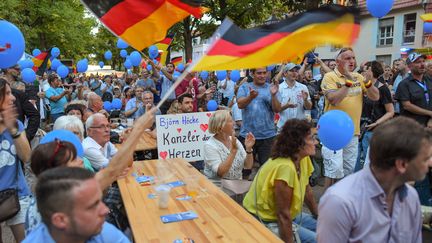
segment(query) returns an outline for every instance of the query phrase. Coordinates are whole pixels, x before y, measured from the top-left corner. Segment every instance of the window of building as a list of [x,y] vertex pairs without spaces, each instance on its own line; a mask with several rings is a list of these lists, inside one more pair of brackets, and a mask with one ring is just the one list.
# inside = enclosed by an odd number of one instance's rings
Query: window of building
[[380,19],[379,21],[378,42],[377,46],[390,46],[393,44],[394,26],[394,18],[393,17],[391,18]]
[[387,65],[391,65],[392,57],[391,55],[377,55],[376,57],[376,61],[381,62],[382,62]]
[[416,18],[416,13],[411,13],[413,14],[408,14],[404,15],[404,20],[403,39],[403,44],[407,44],[414,43],[415,39]]

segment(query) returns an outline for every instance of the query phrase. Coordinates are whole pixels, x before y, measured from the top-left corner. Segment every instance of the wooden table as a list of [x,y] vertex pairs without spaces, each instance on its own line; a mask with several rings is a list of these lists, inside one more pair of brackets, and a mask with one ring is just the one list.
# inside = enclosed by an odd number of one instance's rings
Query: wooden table
[[[170,243],[177,239],[192,238],[196,243],[207,242],[280,242],[282,241],[233,200],[214,185],[183,159],[171,159],[163,161],[173,173],[172,181],[181,180],[191,175],[199,176],[199,185],[201,189],[197,198],[193,200],[179,201],[175,199],[177,195],[186,193],[186,186],[173,188],[170,194],[169,205],[167,209],[158,209],[158,199],[148,199],[148,193],[155,193],[152,186],[140,186],[132,175],[118,181],[120,189],[134,237],[135,242]],[[184,212],[185,211],[194,210],[198,215],[197,219],[165,224],[161,222],[160,216],[170,214]],[[133,171],[147,175],[156,175],[156,165],[158,160],[135,161]]]
[[149,150],[153,150],[157,148],[157,143],[156,139],[152,137],[149,133],[145,132],[143,132],[141,136],[141,138],[139,142],[136,146],[135,151],[142,151]]

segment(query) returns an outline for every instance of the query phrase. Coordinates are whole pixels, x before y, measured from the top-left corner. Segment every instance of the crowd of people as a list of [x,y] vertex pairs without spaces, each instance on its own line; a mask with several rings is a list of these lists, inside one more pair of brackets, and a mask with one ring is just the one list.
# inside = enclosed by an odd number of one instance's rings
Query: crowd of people
[[[49,239],[58,242],[101,242],[106,239],[128,242],[129,226],[116,180],[128,175],[133,161],[134,149],[142,133],[148,133],[156,139],[155,115],[208,111],[207,103],[213,99],[219,107],[209,119],[209,130],[213,135],[204,146],[204,160],[190,163],[229,195],[234,194],[222,183],[227,180],[250,184],[242,202],[245,209],[284,241],[325,242],[369,241],[374,242],[421,242],[422,217],[419,205],[432,206],[431,185],[432,137],[429,131],[432,126],[432,62],[427,62],[424,55],[413,53],[404,58],[395,60],[392,67],[375,60],[366,61],[358,65],[352,48],[341,48],[335,59],[323,61],[317,57],[312,61],[305,59],[301,65],[291,63],[245,70],[243,78],[235,83],[230,77],[230,70],[221,81],[213,71],[205,79],[198,72],[189,72],[158,110],[156,106],[174,84],[176,67],[172,62],[165,66],[151,62],[151,70],[144,69],[136,73],[118,75],[71,74],[63,80],[54,72],[48,71],[38,78],[38,85],[26,85],[21,81],[19,65],[3,69],[0,78],[0,128],[1,138],[0,167],[0,191],[15,187],[19,198],[20,210],[3,221],[11,228],[16,241],[33,242]],[[355,130],[352,139],[343,150],[334,151],[318,144],[316,123],[321,115],[329,110],[342,110],[352,118]],[[312,192],[312,175],[322,173],[325,178],[325,192],[318,204]],[[43,142],[45,134],[57,130],[65,130],[76,136],[80,146],[60,138]],[[119,135],[112,131],[124,125],[128,119],[134,119],[134,125]],[[103,104],[117,99],[121,100],[121,109],[111,109]],[[323,169],[319,165],[318,156],[321,152]],[[310,213],[304,213],[303,204],[307,205]],[[124,142],[118,150],[115,142]],[[319,66],[319,74],[313,69]]]

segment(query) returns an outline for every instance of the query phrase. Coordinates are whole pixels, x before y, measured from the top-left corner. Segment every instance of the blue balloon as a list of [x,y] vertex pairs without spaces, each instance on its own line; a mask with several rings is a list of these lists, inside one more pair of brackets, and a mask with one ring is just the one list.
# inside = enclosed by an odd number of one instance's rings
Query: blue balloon
[[16,26],[9,22],[5,20],[0,20],[0,68],[8,68],[15,65],[20,59],[23,56],[25,48],[25,42],[24,37],[21,32]]
[[64,78],[68,75],[69,71],[69,69],[64,65],[60,65],[57,69],[56,71],[58,75],[62,78]]
[[218,80],[220,81],[225,79],[227,75],[227,72],[224,70],[220,70],[222,71],[217,71],[216,74]]
[[377,18],[380,18],[388,14],[391,9],[393,5],[393,0],[367,0],[366,3],[367,8],[371,15]]
[[149,72],[152,70],[152,65],[150,64],[148,64],[146,68]]
[[131,52],[130,56],[130,60],[133,66],[139,66],[141,62],[141,58],[142,60],[140,53],[138,51],[134,51],[132,52]]
[[81,60],[77,62],[77,72],[82,73],[87,71],[88,67],[88,63],[85,60]]
[[120,56],[123,58],[126,58],[128,54],[126,50],[122,49],[120,52]]
[[117,43],[117,48],[122,49],[124,49],[128,47],[129,45],[124,41],[120,38],[118,38]]
[[112,106],[111,102],[107,101],[106,100],[103,104],[103,108],[108,112],[110,112],[112,110]]
[[203,80],[206,80],[208,77],[209,73],[206,71],[201,71],[200,76]]
[[18,62],[18,66],[19,65],[21,70],[28,68],[32,68],[34,65],[33,61],[29,59],[23,59],[25,60],[21,60]]
[[267,71],[272,71],[275,67],[275,65],[269,65],[271,66],[267,66]]
[[41,52],[40,50],[36,48],[36,49],[33,50],[32,53],[33,56],[37,56],[42,53]]
[[230,75],[230,79],[234,82],[236,82],[240,80],[240,71],[236,70],[232,70],[234,71],[231,71]]
[[172,75],[174,80],[177,80],[178,78],[181,74],[180,72],[176,71],[174,71],[173,75]]
[[105,62],[101,61],[99,63],[100,68],[103,68],[104,67],[104,63]]
[[158,50],[157,46],[153,45],[149,47],[149,56],[152,60],[153,59],[157,58],[159,54],[159,50]]
[[332,110],[327,112],[319,119],[317,129],[318,127],[318,136],[322,144],[328,148],[332,150],[339,150],[343,148],[350,142],[353,137],[354,133],[354,125],[352,120],[350,116],[346,113],[340,110]]
[[55,58],[57,58],[60,54],[60,49],[56,47],[53,47],[51,50],[51,56]]
[[59,60],[55,58],[55,59],[52,60],[51,65],[51,69],[53,70],[57,70],[58,67],[62,65],[62,64]]
[[108,52],[107,50],[104,54],[105,59],[107,60],[111,60],[112,56],[112,52],[108,50]]
[[210,111],[216,111],[218,107],[218,105],[216,101],[214,100],[209,100],[207,104],[207,110]]
[[29,83],[33,83],[36,79],[36,75],[33,69],[29,68],[26,68],[21,71],[21,76],[24,82]]
[[183,72],[185,68],[184,64],[183,63],[179,63],[181,64],[178,64],[177,69],[179,72]]
[[85,58],[81,60],[86,63],[88,66],[88,60],[89,59]]
[[132,68],[132,64],[130,60],[131,59],[126,59],[126,61],[124,63],[125,68],[129,69]]
[[424,33],[426,33],[431,34],[432,32],[432,23],[430,22],[425,22],[424,25]]
[[77,151],[77,156],[82,158],[84,155],[84,150],[81,142],[78,136],[71,132],[72,131],[66,130],[61,129],[59,130],[54,130],[48,133],[41,139],[40,144],[44,144],[52,142],[56,140],[69,142],[73,144],[75,147]]
[[112,101],[112,108],[115,109],[121,109],[122,105],[122,103],[120,99],[118,98],[114,98]]

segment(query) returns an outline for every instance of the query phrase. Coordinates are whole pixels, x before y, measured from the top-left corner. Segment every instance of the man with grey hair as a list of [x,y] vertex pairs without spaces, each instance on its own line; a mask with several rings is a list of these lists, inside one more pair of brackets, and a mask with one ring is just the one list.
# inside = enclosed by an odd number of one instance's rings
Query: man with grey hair
[[93,168],[97,171],[106,167],[110,161],[113,156],[117,153],[117,149],[110,141],[110,124],[107,119],[103,114],[99,113],[95,113],[88,118],[86,122],[86,126],[87,136],[82,142],[84,150],[84,154],[86,158],[88,158]]
[[89,92],[87,95],[87,108],[84,113],[83,115],[83,119],[85,122],[88,118],[90,116],[95,113],[100,111],[103,110],[103,102],[100,96],[94,92]]

